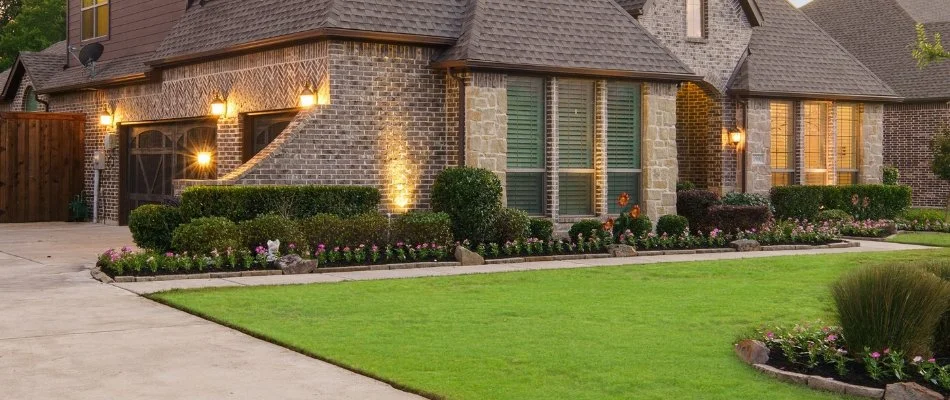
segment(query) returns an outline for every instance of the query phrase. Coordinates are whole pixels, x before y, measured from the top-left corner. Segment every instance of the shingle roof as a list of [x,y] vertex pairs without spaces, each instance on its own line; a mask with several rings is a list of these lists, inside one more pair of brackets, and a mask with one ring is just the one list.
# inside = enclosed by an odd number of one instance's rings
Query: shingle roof
[[648,2],[650,0],[615,0],[620,6],[633,15],[639,15],[642,11],[644,7]]
[[195,6],[188,10],[156,52],[154,59],[167,59],[185,55],[213,51],[248,43],[320,29],[337,29],[437,37],[455,39],[460,35],[460,19],[465,7],[466,0],[282,0],[277,2],[270,0],[212,0],[201,6]]
[[80,87],[117,80],[139,77],[143,77],[151,69],[144,63],[151,58],[151,53],[146,53],[122,58],[97,62],[95,68],[95,76],[90,76],[91,70],[81,66],[71,67],[55,74],[38,92],[42,93]]
[[31,83],[35,89],[39,90],[47,85],[49,81],[57,72],[61,71],[66,62],[66,41],[62,41],[53,44],[45,49],[37,52],[24,51],[20,52],[13,66],[2,77],[3,86],[2,97],[10,99],[16,92],[24,75],[28,75]]
[[912,56],[911,47],[916,39],[915,26],[916,22],[935,21],[924,24],[930,33],[940,32],[946,38],[950,38],[950,3],[927,0],[817,0],[803,8],[804,12],[901,95],[911,101],[945,100],[950,98],[950,62],[931,65],[921,70]]
[[897,99],[897,94],[860,62],[800,11],[785,0],[758,0],[766,24],[754,28],[749,47],[749,52],[732,82],[731,89],[741,93],[776,94],[809,97],[817,96],[870,99]]
[[440,62],[450,64],[454,62],[483,67],[512,65],[555,69],[606,70],[634,74],[680,75],[693,77],[694,73],[663,46],[636,21],[611,0],[590,0],[583,3],[571,0],[473,0],[466,12],[462,35],[457,44],[440,58]]

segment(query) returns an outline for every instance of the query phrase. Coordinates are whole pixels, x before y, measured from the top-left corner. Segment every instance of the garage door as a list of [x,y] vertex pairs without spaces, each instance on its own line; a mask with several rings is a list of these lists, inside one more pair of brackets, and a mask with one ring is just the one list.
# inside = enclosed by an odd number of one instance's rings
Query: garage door
[[127,221],[127,213],[142,205],[149,204],[163,204],[174,200],[173,179],[216,179],[216,123],[212,120],[195,121],[154,124],[133,125],[126,127],[123,136],[126,148],[126,167],[124,172],[126,179],[124,198],[126,206],[123,211],[122,222]]

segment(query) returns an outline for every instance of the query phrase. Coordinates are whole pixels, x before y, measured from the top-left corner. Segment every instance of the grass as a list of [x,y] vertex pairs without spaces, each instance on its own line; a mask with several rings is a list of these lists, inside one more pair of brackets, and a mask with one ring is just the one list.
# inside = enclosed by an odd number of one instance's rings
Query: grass
[[681,398],[728,399],[835,399],[840,397],[780,383],[755,372],[735,358],[731,347],[739,334],[764,323],[793,323],[832,318],[830,284],[846,271],[868,263],[949,257],[950,250],[805,256],[711,262],[510,273],[418,279],[352,282],[303,286],[234,288],[165,292],[152,298],[308,354],[432,397],[455,399],[660,399]]
[[906,244],[921,245],[939,247],[950,247],[950,234],[946,233],[942,233],[922,232],[918,233],[910,232],[905,233],[901,233],[888,240],[891,242]]

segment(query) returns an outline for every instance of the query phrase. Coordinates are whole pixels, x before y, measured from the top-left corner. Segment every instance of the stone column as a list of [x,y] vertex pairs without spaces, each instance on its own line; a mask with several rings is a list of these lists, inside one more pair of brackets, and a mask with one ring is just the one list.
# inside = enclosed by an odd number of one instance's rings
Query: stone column
[[546,109],[546,149],[546,164],[547,168],[546,181],[546,207],[548,216],[556,222],[559,215],[559,164],[558,109],[558,80],[555,76],[547,80],[545,105]]
[[678,175],[676,132],[676,100],[677,88],[675,84],[650,82],[643,85],[643,152],[642,204],[646,213],[655,223],[661,215],[676,214],[676,186]]
[[[466,82],[464,103],[465,131],[465,166],[483,168],[493,171],[502,182],[503,187],[506,187],[507,152],[507,129],[508,125],[507,104],[507,85],[506,76],[502,74],[474,73]],[[506,202],[506,195],[502,200]]]
[[768,99],[749,99],[746,106],[745,117],[745,177],[746,189],[747,193],[768,194],[772,187],[770,154],[771,146],[771,126],[770,103]]
[[862,105],[861,157],[860,183],[869,184],[878,184],[883,182],[883,148],[884,130],[883,126],[884,114],[884,106],[881,104],[873,104],[867,103]]
[[596,82],[595,91],[595,103],[594,150],[595,186],[594,207],[595,215],[602,217],[608,214],[607,184],[607,84],[605,80],[600,80]]

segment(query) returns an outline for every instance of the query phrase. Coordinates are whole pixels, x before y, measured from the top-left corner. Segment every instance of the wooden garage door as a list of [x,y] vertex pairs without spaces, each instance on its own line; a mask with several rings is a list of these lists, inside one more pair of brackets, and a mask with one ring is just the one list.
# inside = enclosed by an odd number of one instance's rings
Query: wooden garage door
[[[123,190],[125,203],[121,222],[127,221],[127,213],[142,205],[168,203],[174,200],[173,179],[216,179],[216,123],[210,120],[195,121],[155,124],[132,125],[124,128],[123,140],[125,141],[126,151],[124,172],[126,180]],[[200,153],[210,153],[212,162],[210,166],[200,166],[197,161]]]

